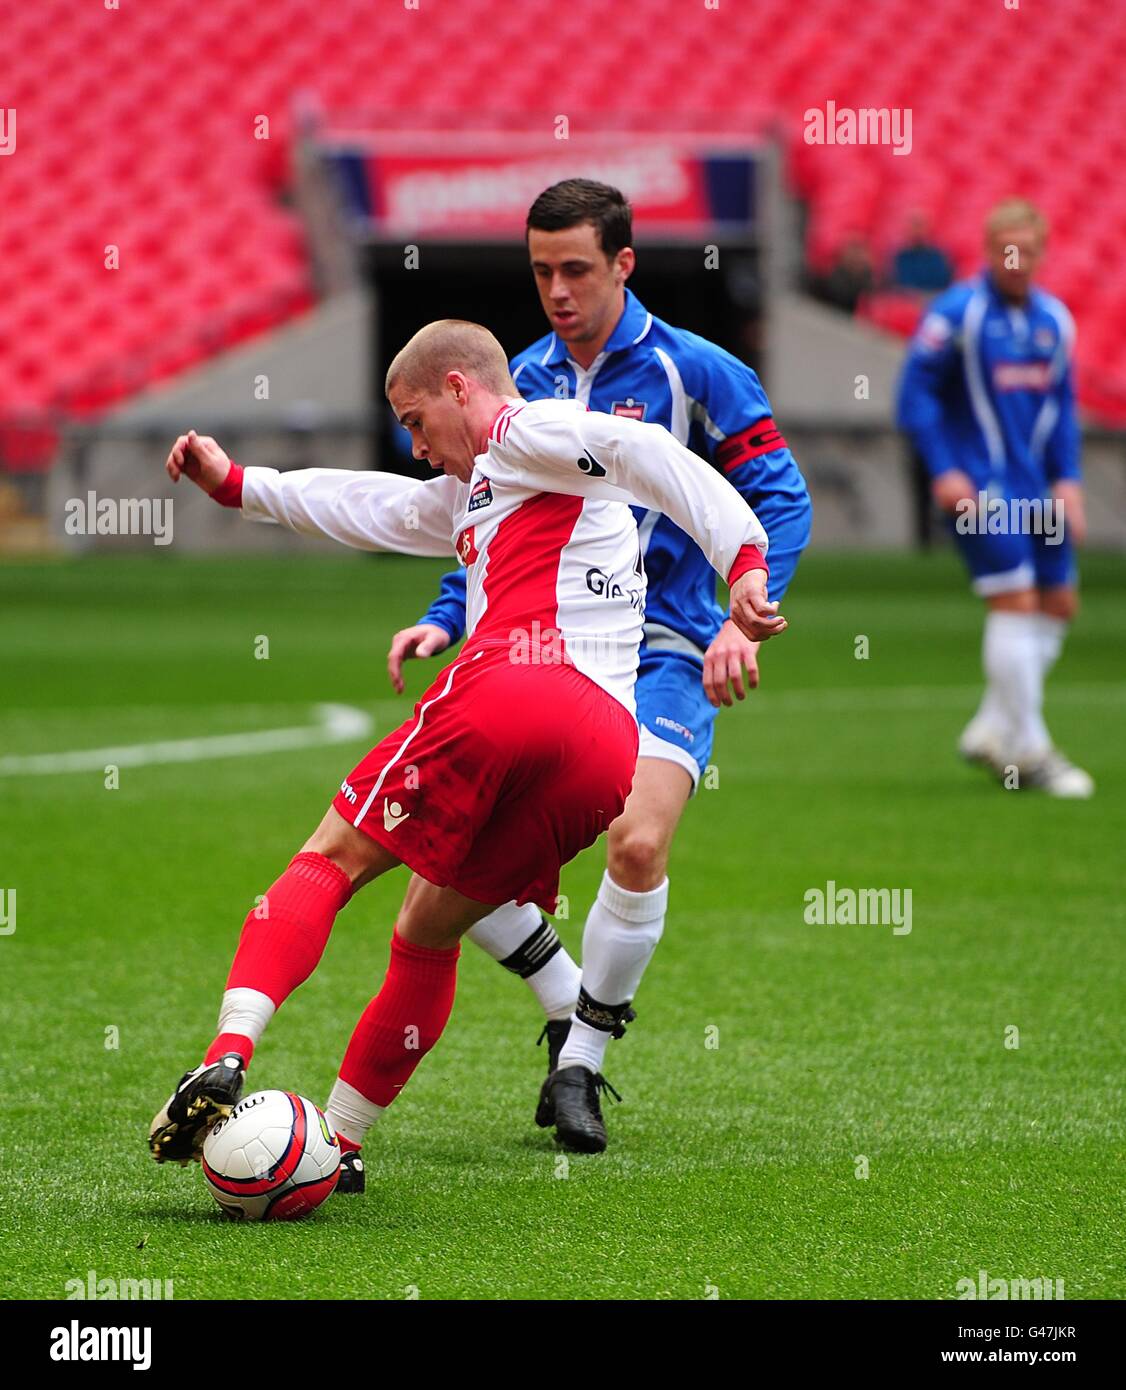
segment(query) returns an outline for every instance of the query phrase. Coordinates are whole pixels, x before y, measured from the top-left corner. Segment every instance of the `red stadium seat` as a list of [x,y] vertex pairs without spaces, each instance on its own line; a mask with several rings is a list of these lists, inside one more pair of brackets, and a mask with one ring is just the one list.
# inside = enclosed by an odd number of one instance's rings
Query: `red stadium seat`
[[[867,9],[847,0],[764,0],[710,10],[652,0],[584,9],[540,0],[505,6],[486,0],[418,9],[350,0],[314,7],[302,0],[278,0],[266,9],[238,0],[191,6],[159,0],[112,14],[58,0],[16,7],[7,28],[6,102],[19,110],[19,158],[1,160],[11,331],[0,338],[0,408],[66,399],[95,410],[226,345],[275,326],[312,302],[299,220],[278,199],[290,181],[295,95],[354,122],[428,119],[440,129],[496,125],[545,130],[560,112],[585,129],[610,120],[622,130],[688,129],[747,137],[784,130],[789,182],[810,203],[808,256],[824,265],[848,235],[863,234],[881,263],[894,248],[909,213],[922,208],[962,274],[978,264],[983,213],[997,197],[1020,190],[1042,199],[1055,231],[1045,271],[1080,321],[1080,393],[1087,406],[1126,420],[1126,306],[1106,297],[1107,267],[1121,262],[1115,231],[1126,213],[1126,184],[1112,176],[1126,161],[1126,8],[1099,0],[1035,7],[1035,16],[969,0],[891,0]],[[842,105],[910,106],[914,117],[911,156],[863,147],[811,147],[802,140],[804,112],[831,97]],[[864,312],[896,332],[910,329],[911,305],[892,296],[874,296]],[[121,270],[104,270],[103,247],[121,246]],[[253,140],[254,119],[269,116],[270,140]],[[159,50],[159,65],[137,60]]]

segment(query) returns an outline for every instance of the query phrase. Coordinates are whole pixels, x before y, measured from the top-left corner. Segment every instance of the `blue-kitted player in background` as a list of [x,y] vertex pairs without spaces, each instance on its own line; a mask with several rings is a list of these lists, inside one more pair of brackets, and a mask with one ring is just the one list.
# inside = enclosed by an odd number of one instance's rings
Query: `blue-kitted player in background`
[[[715,578],[699,548],[668,517],[636,508],[648,590],[637,689],[640,747],[635,780],[624,811],[608,831],[608,867],[584,930],[581,973],[534,905],[501,907],[468,935],[531,985],[546,1013],[550,1068],[535,1118],[570,1148],[597,1153],[607,1146],[599,1099],[605,1048],[633,1015],[629,1006],[664,928],[668,897],[667,860],[678,822],[710,760],[716,713],[758,683],[757,645],[746,640],[717,603]],[[752,506],[768,533],[769,599],[782,599],[809,537],[811,509],[804,479],[772,416],[770,404],[754,371],[715,344],[654,318],[625,285],[634,267],[631,209],[619,190],[589,180],[572,178],[540,194],[527,215],[527,238],[532,270],[552,331],[512,361],[514,381],[525,398],[571,397],[600,410],[660,424],[720,470]],[[445,576],[440,596],[418,625],[396,634],[388,656],[392,682],[401,691],[403,659],[436,654],[460,638],[464,629],[464,570]],[[628,576],[594,576],[588,582],[624,582]]]
[[986,688],[979,709],[960,738],[961,754],[998,772],[1009,786],[1035,787],[1059,797],[1089,797],[1095,789],[1090,775],[1070,763],[1053,745],[1042,715],[1044,680],[1060,654],[1067,626],[1078,610],[1077,575],[1073,546],[1084,541],[1085,520],[1072,370],[1075,325],[1063,303],[1031,283],[1046,244],[1046,222],[1036,207],[1021,198],[999,203],[986,220],[987,268],[976,278],[954,285],[932,302],[911,346],[900,383],[897,419],[925,461],[936,502],[947,514],[976,591],[987,603],[983,647]]

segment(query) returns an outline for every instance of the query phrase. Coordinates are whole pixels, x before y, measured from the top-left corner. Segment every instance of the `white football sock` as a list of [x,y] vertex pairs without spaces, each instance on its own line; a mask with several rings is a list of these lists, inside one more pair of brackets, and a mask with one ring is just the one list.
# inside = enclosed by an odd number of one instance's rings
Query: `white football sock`
[[362,1145],[366,1132],[385,1108],[370,1101],[354,1088],[337,1077],[323,1111],[333,1130],[355,1144]]
[[[1008,735],[1008,720],[1004,703],[994,683],[987,679],[984,693],[978,708],[962,735],[964,742],[974,745],[996,741],[1004,743]],[[987,622],[983,638],[983,666],[988,669],[984,649],[988,626]]]
[[1039,613],[1037,617],[1038,623],[1038,641],[1043,674],[1045,677],[1055,664],[1061,652],[1068,625],[1067,621],[1046,613]]
[[271,998],[263,992],[247,987],[240,987],[224,991],[219,1013],[217,1030],[219,1034],[236,1034],[250,1038],[256,1046],[276,1010],[276,1006]]
[[663,931],[668,899],[668,879],[651,891],[634,893],[617,885],[606,872],[583,931],[582,995],[558,1062],[559,1068],[578,1065],[599,1073],[612,1030],[593,1026],[580,1017],[585,1007],[593,1014],[599,1005],[616,1009],[632,1000]]
[[1043,662],[1038,614],[1000,611],[992,611],[987,614],[984,646],[984,659],[987,678],[996,690],[1007,715],[1008,729],[1004,756],[1015,762],[1037,757],[1050,747],[1050,737],[1042,717],[1043,687]]
[[500,906],[473,926],[466,935],[508,969],[522,978],[536,996],[548,1019],[567,1018],[574,1009],[578,997],[581,972],[560,941],[553,925],[544,918],[532,902],[519,907],[514,902]]

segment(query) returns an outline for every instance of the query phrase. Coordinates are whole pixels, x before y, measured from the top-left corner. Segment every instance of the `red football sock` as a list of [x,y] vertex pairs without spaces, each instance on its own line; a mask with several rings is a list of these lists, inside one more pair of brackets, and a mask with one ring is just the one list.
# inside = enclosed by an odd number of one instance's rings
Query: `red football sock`
[[395,1099],[421,1060],[439,1039],[453,1007],[460,946],[440,951],[404,941],[395,930],[392,938],[390,966],[379,994],[368,1004],[351,1038],[339,1074],[341,1079],[377,1106],[387,1106]]
[[[280,878],[271,886],[263,901],[247,915],[225,988],[249,988],[265,994],[278,1006],[312,973],[321,958],[337,914],[353,895],[350,877],[329,858],[311,851],[296,855]],[[217,1036],[204,1058],[209,1063],[228,1050],[238,1052],[249,1061],[253,1050],[253,1040],[241,1034],[227,1033]]]
[[243,1057],[244,1061],[248,1064],[253,1054],[254,1048],[254,1041],[245,1035],[233,1033],[222,1033],[214,1041],[205,1055],[204,1064],[209,1065],[228,1053],[233,1052]]

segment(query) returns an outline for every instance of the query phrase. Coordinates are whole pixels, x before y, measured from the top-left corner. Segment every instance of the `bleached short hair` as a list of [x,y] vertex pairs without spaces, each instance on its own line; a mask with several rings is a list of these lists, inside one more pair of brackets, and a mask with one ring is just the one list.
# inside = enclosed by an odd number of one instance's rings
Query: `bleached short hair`
[[395,356],[386,373],[385,390],[388,395],[396,384],[408,385],[428,395],[438,395],[448,372],[455,370],[500,395],[517,395],[517,390],[509,370],[507,357],[501,344],[487,328],[474,322],[456,319],[444,319],[429,323],[419,330]]
[[1031,226],[1038,230],[1042,239],[1046,239],[1048,232],[1048,223],[1046,217],[1034,203],[1022,197],[1010,197],[996,204],[986,218],[985,227],[986,239],[990,240],[999,233],[1021,227]]

